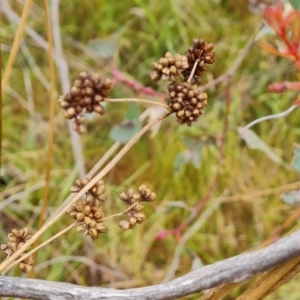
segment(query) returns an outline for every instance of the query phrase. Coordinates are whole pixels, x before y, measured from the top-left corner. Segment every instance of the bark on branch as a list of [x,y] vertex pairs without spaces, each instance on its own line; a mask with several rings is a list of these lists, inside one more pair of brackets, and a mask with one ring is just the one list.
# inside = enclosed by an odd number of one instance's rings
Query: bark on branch
[[187,295],[199,292],[226,283],[231,283],[243,281],[248,278],[282,264],[296,257],[300,256],[300,230],[290,235],[267,247],[253,252],[239,255],[198,269],[167,283],[160,284],[153,286],[124,290],[119,290],[108,288],[84,287],[66,283],[54,282],[42,280],[0,276],[0,296],[17,297],[35,299],[47,299],[51,300],[74,299],[79,300],[90,299],[175,299]]

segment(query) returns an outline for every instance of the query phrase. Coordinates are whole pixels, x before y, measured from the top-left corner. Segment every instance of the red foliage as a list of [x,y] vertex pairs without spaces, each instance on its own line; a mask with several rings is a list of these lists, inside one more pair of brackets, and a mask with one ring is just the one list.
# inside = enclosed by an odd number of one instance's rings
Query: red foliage
[[277,36],[283,40],[286,46],[286,51],[280,51],[282,55],[283,55],[290,59],[294,60],[298,68],[300,67],[300,55],[299,51],[300,37],[300,12],[296,10],[292,10],[285,14],[283,6],[280,2],[278,5],[267,8],[264,13],[264,18],[267,23],[275,32]]
[[[300,70],[300,52],[299,48],[300,42],[300,12],[297,10],[292,10],[286,13],[284,11],[284,6],[280,3],[275,6],[271,6],[266,9],[264,13],[264,18],[267,23],[275,32],[277,36],[285,43],[286,49],[276,49],[269,45],[264,43],[260,43],[261,47],[265,50],[275,55],[282,56],[294,61],[296,67]],[[300,82],[292,82],[294,83],[286,82],[280,83],[276,82],[268,86],[268,91],[278,93],[286,91],[295,90],[299,90]]]

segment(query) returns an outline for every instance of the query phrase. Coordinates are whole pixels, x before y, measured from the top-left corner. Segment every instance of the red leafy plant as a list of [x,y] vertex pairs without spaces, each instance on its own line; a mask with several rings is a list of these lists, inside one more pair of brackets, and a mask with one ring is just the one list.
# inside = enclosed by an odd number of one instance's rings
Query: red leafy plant
[[[300,52],[299,48],[300,42],[300,11],[294,9],[290,9],[287,11],[281,2],[275,6],[271,6],[267,8],[264,13],[264,19],[274,32],[281,42],[276,48],[269,44],[261,42],[259,44],[262,48],[272,54],[279,56],[285,57],[294,62],[296,68],[300,70]],[[300,82],[289,82],[274,82],[268,86],[268,91],[272,92],[279,93],[286,91],[300,90]]]

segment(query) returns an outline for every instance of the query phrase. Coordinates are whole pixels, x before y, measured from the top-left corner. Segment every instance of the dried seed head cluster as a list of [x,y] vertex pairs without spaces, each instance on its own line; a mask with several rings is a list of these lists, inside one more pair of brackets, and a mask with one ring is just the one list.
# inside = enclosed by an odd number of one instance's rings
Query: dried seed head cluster
[[181,75],[181,72],[185,69],[189,67],[187,59],[187,57],[183,55],[177,54],[174,57],[170,52],[166,52],[165,57],[159,59],[159,61],[153,63],[154,70],[150,75],[152,81],[157,82],[161,79],[165,81],[169,81],[174,80],[177,76]]
[[203,39],[194,39],[193,44],[188,50],[185,55],[186,55],[188,61],[189,67],[183,71],[184,81],[188,80],[191,74],[194,64],[198,61],[195,71],[190,82],[192,86],[193,84],[201,85],[201,77],[206,70],[206,64],[213,64],[215,61],[215,54],[212,50],[214,49],[214,44],[205,42]]
[[[29,240],[32,236],[33,235],[29,235],[29,231],[28,228],[24,228],[20,230],[14,229],[13,229],[8,235],[7,243],[5,244],[0,245],[0,250],[4,251],[5,255],[6,253],[8,258],[10,256],[22,247],[28,239]],[[31,271],[33,267],[34,260],[32,255],[29,256],[19,263],[19,269],[23,272],[27,273]]]
[[[99,181],[99,182],[86,192],[85,200],[75,202],[67,212],[68,214],[78,222],[83,223],[77,227],[77,232],[84,232],[85,235],[90,235],[93,240],[97,239],[99,234],[107,232],[107,229],[105,225],[102,220],[104,217],[104,212],[100,206],[100,202],[104,202],[108,199],[105,194],[105,186],[103,180]],[[90,181],[86,178],[82,180],[76,180],[75,185],[71,187],[70,191],[73,193],[77,193]]]
[[106,112],[100,103],[106,99],[113,88],[113,82],[109,79],[101,79],[99,75],[95,73],[85,72],[81,72],[79,78],[75,80],[71,89],[66,95],[59,97],[58,101],[60,105],[65,111],[65,118],[70,119],[74,119],[73,130],[77,131],[80,135],[85,132],[85,128],[83,125],[85,121],[84,112],[88,113],[95,112],[102,115]]
[[190,84],[186,82],[182,84],[174,82],[168,86],[168,89],[170,97],[168,104],[171,109],[176,113],[177,120],[179,124],[183,124],[187,123],[187,125],[191,126],[192,122],[196,121],[201,114],[203,114],[204,107],[207,105],[207,94],[199,92],[197,89],[193,89]]
[[142,185],[138,188],[138,192],[136,192],[132,189],[130,189],[126,192],[123,192],[119,194],[120,199],[126,203],[130,207],[126,210],[126,214],[129,216],[129,220],[121,220],[118,225],[122,230],[126,230],[134,228],[135,224],[140,224],[144,221],[146,216],[143,212],[144,207],[142,202],[150,202],[156,200],[156,194],[144,185]]
[[[202,93],[191,87],[196,84],[201,85],[201,77],[206,69],[206,64],[212,64],[215,60],[215,54],[212,50],[214,49],[214,44],[205,42],[203,39],[194,39],[192,45],[184,55],[176,54],[174,58],[170,52],[166,53],[165,57],[159,59],[159,61],[153,63],[154,70],[150,75],[152,81],[156,82],[162,79],[166,81],[174,81],[169,84],[168,89],[170,98],[169,98],[168,102],[171,112],[175,112],[179,124],[186,124],[191,127],[192,122],[196,121],[203,112],[204,107],[207,105],[207,93]],[[180,82],[178,77],[182,74],[183,76],[183,82]]]
[[[86,192],[86,200],[88,200],[90,202],[97,200],[105,202],[107,199],[107,197],[105,193],[106,190],[104,182],[101,180],[97,183],[91,188]],[[82,180],[78,179],[75,181],[75,185],[70,188],[70,192],[73,193],[77,193],[86,185],[90,182],[90,179],[89,178],[85,178]]]

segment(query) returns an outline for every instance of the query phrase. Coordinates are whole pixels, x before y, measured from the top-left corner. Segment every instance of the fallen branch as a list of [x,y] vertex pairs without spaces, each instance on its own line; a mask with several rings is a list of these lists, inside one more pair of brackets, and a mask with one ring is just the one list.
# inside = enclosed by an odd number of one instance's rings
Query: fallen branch
[[68,283],[63,283],[33,279],[17,278],[12,277],[0,276],[0,296],[7,297],[20,297],[22,298],[58,300],[67,299],[151,299],[172,299],[195,293],[218,286],[225,283],[235,283],[243,281],[267,270],[285,263],[300,255],[300,230],[290,235],[267,247],[250,253],[243,254],[200,268],[170,282],[147,287],[124,290],[119,290],[108,288],[85,287],[73,285]]

